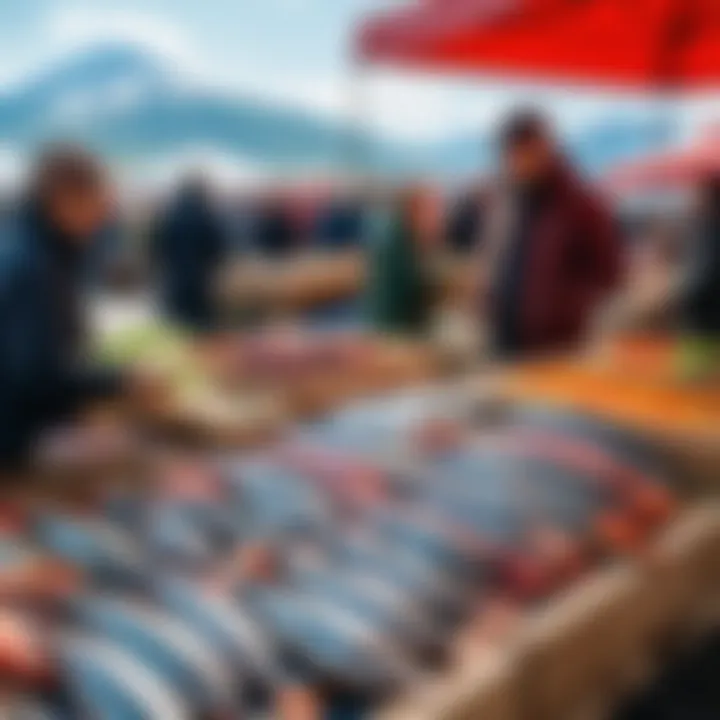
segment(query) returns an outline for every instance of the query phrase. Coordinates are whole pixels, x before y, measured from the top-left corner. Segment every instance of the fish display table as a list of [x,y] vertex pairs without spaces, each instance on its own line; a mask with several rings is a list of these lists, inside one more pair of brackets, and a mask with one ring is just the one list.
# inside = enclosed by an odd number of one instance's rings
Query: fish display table
[[[132,662],[162,676],[168,701],[189,708],[187,717],[283,707],[288,682],[293,699],[332,711],[352,701],[368,715],[390,720],[574,720],[583,713],[605,711],[614,700],[649,676],[667,652],[693,629],[702,628],[720,604],[720,506],[687,484],[646,427],[649,410],[633,394],[630,376],[639,375],[639,395],[665,387],[662,368],[652,377],[616,352],[610,371],[590,362],[541,362],[406,396],[390,395],[324,415],[331,402],[314,404],[313,423],[286,424],[281,440],[252,453],[197,453],[165,447],[144,474],[149,483],[102,495],[100,481],[90,484],[96,495],[92,511],[59,505],[37,509],[23,533],[43,550],[82,570],[83,584],[63,622],[92,636],[97,645],[79,650],[66,632],[32,641],[52,644],[48,671],[90,690],[87,656],[106,663],[105,672]],[[378,368],[382,352],[390,352],[403,373],[378,372],[374,387],[380,392],[411,376],[404,353],[418,350],[376,339],[352,337],[324,346],[293,334],[273,338],[225,337],[193,350],[194,361],[228,392],[247,392],[254,385],[261,396],[281,381],[329,378],[332,368]],[[690,436],[705,417],[693,406],[676,420]],[[239,687],[259,681],[265,695],[236,696]],[[129,601],[120,603],[98,597],[96,590],[110,589]],[[108,697],[81,695],[98,713]],[[608,388],[625,382],[613,405],[607,401]],[[21,662],[16,670],[32,686]],[[660,401],[644,401],[657,412]]]
[[[489,720],[565,720],[612,699],[637,682],[720,593],[720,514],[717,505],[685,503],[676,492],[676,479],[655,447],[574,414],[521,412],[491,421],[481,421],[461,393],[443,403],[441,396],[391,397],[354,406],[289,433],[258,453],[198,453],[163,447],[142,474],[146,481],[123,489],[122,481],[88,482],[89,495],[71,502],[36,500],[5,541],[4,563],[13,568],[27,556],[10,549],[34,546],[74,571],[75,583],[57,602],[70,612],[46,615],[40,608],[24,618],[0,603],[0,619],[28,630],[15,642],[0,643],[0,658],[29,689],[38,685],[27,658],[74,693],[96,713],[109,702],[107,694],[88,696],[96,670],[110,683],[119,666],[161,677],[166,699],[143,716],[159,720],[167,702],[186,708],[188,718],[281,707],[290,699],[333,710],[350,702],[366,716],[414,720],[485,717]],[[36,574],[14,581],[13,592],[33,595],[59,591]],[[148,698],[127,696],[128,687],[116,688],[124,703],[145,703]],[[260,696],[236,693],[255,681],[265,690]],[[36,623],[56,629],[44,636]]]
[[491,369],[477,375],[467,383],[467,391],[488,404],[507,407],[517,403],[527,403],[584,412],[647,437],[669,452],[690,493],[719,492],[718,469],[720,465],[720,383],[715,376],[701,379],[683,378],[678,363],[677,343],[668,336],[645,336],[639,335],[604,343],[584,356],[533,361],[515,366]]
[[167,386],[160,396],[146,406],[119,408],[144,425],[167,432],[176,437],[206,445],[224,447],[246,447],[259,444],[286,428],[292,420],[309,418],[329,411],[353,400],[424,383],[437,378],[444,369],[437,352],[428,344],[360,333],[316,333],[290,326],[256,333],[228,333],[197,340],[155,322],[107,334],[100,345],[99,357],[111,363],[145,366],[167,380]]

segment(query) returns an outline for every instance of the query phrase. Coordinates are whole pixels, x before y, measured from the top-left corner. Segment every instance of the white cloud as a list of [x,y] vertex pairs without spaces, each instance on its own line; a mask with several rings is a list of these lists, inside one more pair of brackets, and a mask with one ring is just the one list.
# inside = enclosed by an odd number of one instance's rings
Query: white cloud
[[580,126],[599,116],[599,104],[596,98],[589,96],[577,96],[561,90],[532,90],[520,84],[500,85],[491,81],[475,80],[470,81],[434,76],[412,75],[388,72],[374,72],[369,75],[362,110],[368,124],[388,136],[419,142],[428,142],[444,140],[459,136],[487,134],[492,131],[503,116],[516,106],[530,103],[542,107],[567,130]]
[[9,87],[21,85],[30,77],[53,67],[60,61],[89,46],[106,43],[126,43],[136,45],[155,52],[180,72],[189,76],[201,72],[202,60],[189,35],[178,25],[164,17],[150,13],[116,9],[99,9],[81,5],[70,5],[53,8],[39,25],[35,45],[36,49],[31,57],[13,63],[11,69],[0,67],[0,84]]
[[129,42],[142,45],[154,50],[166,57],[189,67],[196,65],[200,61],[190,38],[182,28],[165,17],[149,13],[117,9],[95,9],[84,6],[71,6],[59,6],[49,14],[45,22],[44,35],[47,45],[54,53],[66,53],[91,43],[118,42]]

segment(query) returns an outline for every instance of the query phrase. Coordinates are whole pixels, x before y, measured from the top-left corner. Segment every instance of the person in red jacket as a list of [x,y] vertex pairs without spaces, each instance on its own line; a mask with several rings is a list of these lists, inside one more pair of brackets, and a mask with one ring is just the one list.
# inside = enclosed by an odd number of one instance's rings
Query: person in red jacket
[[578,346],[586,335],[595,312],[618,285],[622,276],[623,252],[617,229],[608,209],[597,195],[577,176],[560,150],[549,124],[536,112],[524,111],[510,117],[502,128],[500,139],[502,178],[490,199],[483,252],[487,281],[485,285],[488,319],[496,353],[504,359],[557,351]]

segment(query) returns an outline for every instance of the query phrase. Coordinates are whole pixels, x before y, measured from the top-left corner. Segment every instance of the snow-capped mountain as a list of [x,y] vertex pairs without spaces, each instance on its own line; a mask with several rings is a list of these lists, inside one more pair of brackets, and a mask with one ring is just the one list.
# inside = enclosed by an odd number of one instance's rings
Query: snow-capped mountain
[[[185,154],[201,146],[245,167],[274,167],[369,168],[382,173],[436,173],[443,176],[466,175],[489,168],[493,155],[490,140],[479,136],[454,138],[424,146],[384,139],[361,132],[342,119],[332,119],[289,106],[274,105],[257,98],[225,93],[185,79],[175,66],[143,47],[125,43],[97,45],[72,55],[45,72],[0,93],[0,147],[21,154],[50,139],[81,140],[111,159],[133,165]],[[629,155],[651,151],[668,141],[667,129],[657,119],[637,118],[620,122],[609,116],[569,140],[569,148],[588,169],[598,171]]]
[[[68,59],[44,74],[0,95],[0,142],[24,151],[50,139],[81,140],[113,158],[139,160],[199,146],[212,147],[244,161],[274,164],[324,164],[347,160],[349,153],[366,141],[351,127],[289,107],[274,106],[254,98],[234,97],[186,82],[176,70],[148,51],[132,45],[118,44],[94,47]],[[372,149],[380,163],[403,164],[402,149],[376,143]]]

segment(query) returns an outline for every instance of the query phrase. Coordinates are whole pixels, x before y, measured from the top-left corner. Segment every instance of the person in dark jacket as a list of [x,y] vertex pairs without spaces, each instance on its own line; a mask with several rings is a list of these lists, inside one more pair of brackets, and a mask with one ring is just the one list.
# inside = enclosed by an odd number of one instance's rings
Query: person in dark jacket
[[683,331],[685,338],[685,368],[689,375],[704,375],[706,371],[717,372],[720,365],[720,174],[714,174],[705,178],[698,189],[697,208],[693,224],[693,236],[691,246],[691,260],[683,293]]
[[621,281],[623,256],[621,242],[611,215],[604,205],[572,171],[563,157],[546,122],[533,111],[515,114],[505,125],[501,137],[505,182],[495,197],[489,199],[489,214],[483,252],[488,281],[485,285],[489,323],[497,355],[510,358],[571,348],[578,345],[586,335],[595,311]]
[[101,168],[92,157],[75,148],[52,148],[41,158],[26,197],[16,211],[4,222],[0,239],[0,427],[0,470],[9,471],[23,465],[40,435],[52,426],[75,417],[88,403],[115,395],[130,387],[123,374],[89,365],[86,356],[82,287],[86,278],[84,260],[92,239],[103,227],[108,217],[108,186]]
[[342,250],[355,247],[359,244],[362,234],[363,215],[361,203],[350,196],[333,199],[320,211],[316,230],[316,234],[320,247],[329,250]]
[[217,277],[226,249],[223,224],[212,204],[208,188],[200,177],[192,177],[185,182],[161,214],[152,239],[151,255],[165,313],[170,321],[192,331],[201,332],[213,329],[217,321],[216,303],[214,297]]
[[294,224],[288,208],[280,196],[271,195],[262,200],[256,214],[254,232],[254,244],[257,250],[262,254],[272,258],[278,258],[285,257],[298,247],[299,243],[298,230]]
[[459,253],[465,253],[477,248],[477,243],[482,233],[483,209],[483,195],[479,188],[463,194],[455,200],[450,209],[447,220],[447,240],[450,250]]
[[707,177],[699,189],[698,206],[694,223],[694,236],[692,246],[692,261],[685,291],[685,326],[688,331],[703,336],[720,339],[720,174]]

